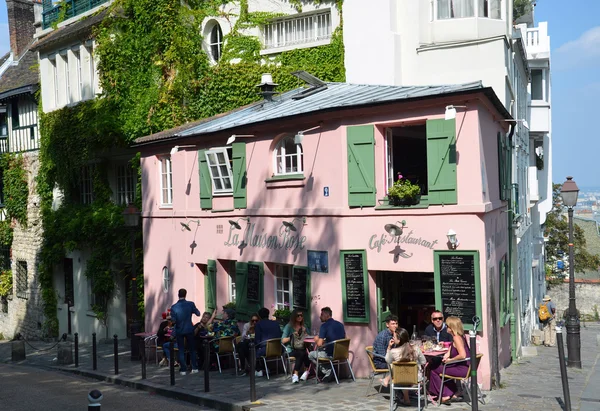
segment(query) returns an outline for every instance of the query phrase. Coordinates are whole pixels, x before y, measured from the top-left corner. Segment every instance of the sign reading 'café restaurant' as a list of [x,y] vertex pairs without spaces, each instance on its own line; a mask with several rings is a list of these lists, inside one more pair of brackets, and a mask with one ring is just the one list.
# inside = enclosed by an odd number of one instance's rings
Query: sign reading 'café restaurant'
[[384,233],[379,236],[376,234],[372,235],[369,240],[369,248],[372,250],[377,250],[377,252],[381,252],[382,248],[383,247],[388,244],[412,244],[431,249],[433,250],[435,245],[438,243],[438,240],[433,240],[433,241],[425,239],[424,238],[415,236],[412,230],[406,234],[397,237]]
[[302,236],[298,233],[287,230],[283,225],[280,227],[278,235],[274,235],[263,232],[255,234],[255,228],[256,224],[251,224],[240,239],[240,236],[232,226],[229,231],[228,239],[224,244],[225,246],[236,247],[252,247],[270,249],[301,250],[305,248],[306,236]]

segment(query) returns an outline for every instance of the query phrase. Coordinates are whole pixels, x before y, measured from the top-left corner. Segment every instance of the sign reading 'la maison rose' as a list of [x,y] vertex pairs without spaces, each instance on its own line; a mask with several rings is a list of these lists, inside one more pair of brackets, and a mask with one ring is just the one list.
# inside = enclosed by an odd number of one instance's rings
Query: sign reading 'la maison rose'
[[369,248],[372,250],[377,250],[377,252],[381,252],[383,246],[396,243],[399,244],[412,244],[431,249],[434,249],[434,247],[438,242],[438,240],[428,240],[421,237],[414,236],[414,232],[412,230],[406,234],[397,237],[384,233],[380,235],[375,234],[370,237],[369,244]]
[[246,247],[246,246],[259,248],[270,249],[301,250],[305,248],[306,236],[302,236],[298,233],[288,230],[282,224],[277,235],[265,233],[263,228],[263,232],[255,234],[255,228],[256,224],[251,224],[245,232],[241,240],[239,235],[232,226],[230,227],[228,239],[223,245],[233,247]]

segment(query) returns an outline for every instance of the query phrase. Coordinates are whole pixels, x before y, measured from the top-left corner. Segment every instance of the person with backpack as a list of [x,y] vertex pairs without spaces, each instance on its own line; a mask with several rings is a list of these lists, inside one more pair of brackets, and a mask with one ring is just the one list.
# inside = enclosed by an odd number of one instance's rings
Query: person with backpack
[[554,347],[556,343],[555,319],[556,307],[549,295],[544,295],[543,301],[540,305],[538,313],[539,319],[543,324],[544,338],[544,346],[549,347]]

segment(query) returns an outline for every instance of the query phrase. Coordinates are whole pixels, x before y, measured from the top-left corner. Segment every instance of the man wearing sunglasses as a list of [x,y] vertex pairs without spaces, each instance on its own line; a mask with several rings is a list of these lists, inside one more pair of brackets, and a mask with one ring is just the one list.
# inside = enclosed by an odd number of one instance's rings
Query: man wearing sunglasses
[[447,327],[444,321],[444,317],[441,311],[436,310],[432,312],[431,317],[432,322],[426,327],[425,331],[425,335],[435,338],[439,342],[452,342],[453,340],[452,336],[447,332]]

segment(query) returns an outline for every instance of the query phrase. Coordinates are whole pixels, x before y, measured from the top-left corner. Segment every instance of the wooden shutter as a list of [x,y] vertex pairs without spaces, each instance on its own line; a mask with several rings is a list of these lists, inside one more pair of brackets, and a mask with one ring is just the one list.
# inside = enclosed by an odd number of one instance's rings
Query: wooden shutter
[[347,127],[348,169],[348,202],[350,207],[355,207],[376,206],[375,169],[374,144],[374,126],[369,125],[367,126],[359,126]]
[[212,313],[216,308],[216,260],[207,260],[207,273],[205,277],[205,306],[206,310]]
[[233,180],[234,178],[233,186],[234,208],[240,209],[247,208],[247,203],[246,188],[247,182],[246,159],[246,145],[244,142],[232,143],[233,169]]
[[[241,320],[247,321],[253,313],[256,313],[259,309],[263,307],[264,301],[264,266],[262,262],[251,262],[247,263],[243,262],[236,262],[236,277],[235,281],[236,285],[236,316]],[[248,265],[253,265],[258,266],[259,272],[259,290],[258,300],[252,300],[248,298]]]
[[499,175],[499,192],[501,200],[509,200],[511,187],[510,168],[510,148],[507,137],[504,133],[499,132],[497,136],[498,144],[498,153]]
[[437,119],[435,120],[428,120],[426,125],[427,133],[427,161],[428,183],[428,198],[429,204],[457,204],[457,198],[456,155],[455,139],[456,127],[454,119],[450,120]]
[[[307,329],[311,330],[311,304],[312,300],[311,293],[311,274],[309,268],[305,266],[293,266],[292,271],[292,308],[302,310],[304,315],[304,321]],[[297,297],[302,294],[304,298],[301,298],[301,303]],[[300,302],[300,304],[295,303]]]
[[206,150],[198,150],[199,177],[200,187],[200,203],[201,209],[212,209],[212,183],[208,165],[205,153]]

